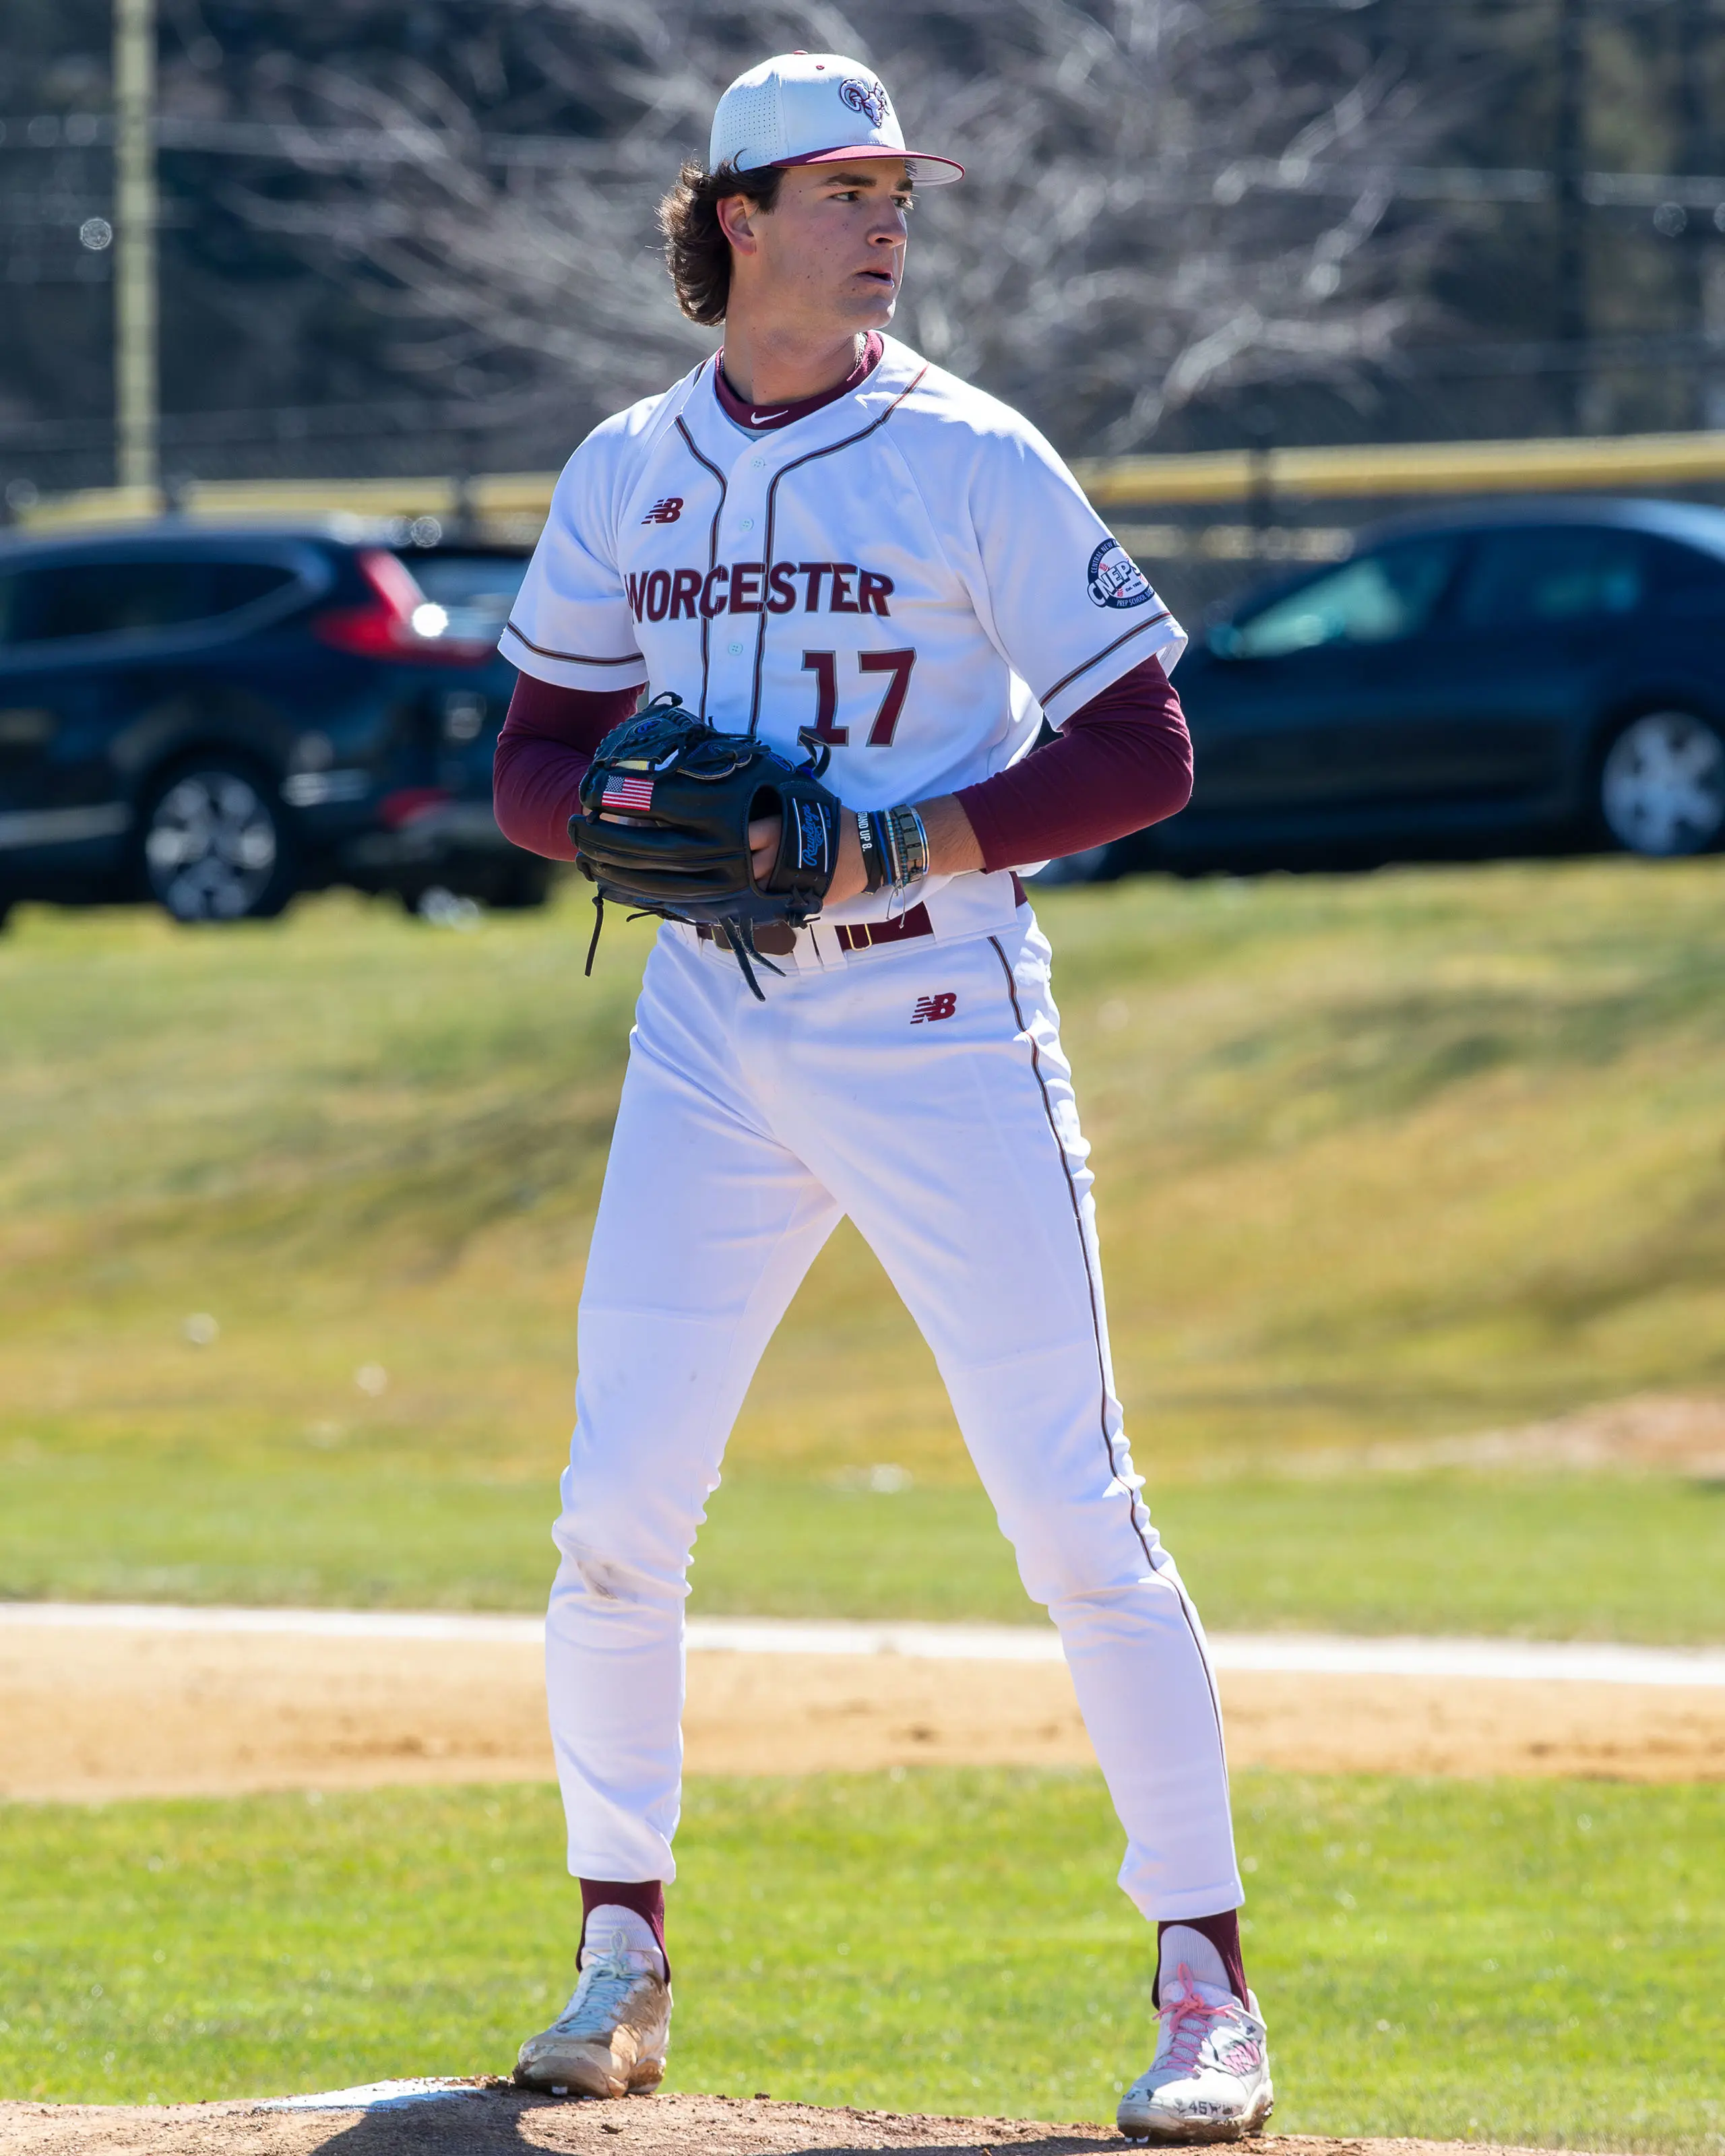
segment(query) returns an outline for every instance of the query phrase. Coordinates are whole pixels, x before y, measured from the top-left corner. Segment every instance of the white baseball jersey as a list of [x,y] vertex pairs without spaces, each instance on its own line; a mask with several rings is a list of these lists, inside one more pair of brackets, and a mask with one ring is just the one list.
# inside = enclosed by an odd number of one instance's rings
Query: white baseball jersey
[[[522,670],[573,689],[669,689],[721,729],[753,732],[798,760],[799,730],[810,727],[834,752],[825,781],[851,808],[876,808],[950,793],[999,772],[1033,747],[1043,715],[1057,725],[1151,654],[1173,667],[1184,634],[1041,435],[1011,409],[886,338],[880,362],[858,387],[785,429],[752,434],[719,404],[712,362],[598,427],[570,459],[500,649]],[[963,879],[981,922],[999,918],[1000,894],[988,877]],[[834,922],[880,915],[886,903],[880,894],[829,911]]]

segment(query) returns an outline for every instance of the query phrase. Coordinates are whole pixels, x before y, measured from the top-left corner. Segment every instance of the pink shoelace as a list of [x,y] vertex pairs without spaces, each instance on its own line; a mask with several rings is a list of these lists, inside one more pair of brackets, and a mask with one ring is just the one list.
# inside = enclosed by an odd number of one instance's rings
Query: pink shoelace
[[1178,1967],[1177,1975],[1184,1995],[1162,2008],[1160,2018],[1168,2035],[1168,2051],[1164,2063],[1190,2070],[1196,2066],[1198,2054],[1214,2023],[1230,2013],[1232,2001],[1212,2007],[1198,1994],[1195,1979],[1186,1964]]

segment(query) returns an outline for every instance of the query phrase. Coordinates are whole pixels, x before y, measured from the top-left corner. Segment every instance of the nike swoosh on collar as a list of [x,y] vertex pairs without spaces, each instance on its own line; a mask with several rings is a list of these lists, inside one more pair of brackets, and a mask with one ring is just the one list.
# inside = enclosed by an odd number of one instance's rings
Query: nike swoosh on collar
[[784,416],[789,408],[784,408],[781,410],[763,414],[752,413],[750,415],[750,424],[756,426],[762,426]]

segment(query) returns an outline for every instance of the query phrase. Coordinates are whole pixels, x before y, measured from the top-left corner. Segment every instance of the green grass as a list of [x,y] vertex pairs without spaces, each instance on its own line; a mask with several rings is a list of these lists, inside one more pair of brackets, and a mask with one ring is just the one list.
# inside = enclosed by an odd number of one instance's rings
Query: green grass
[[[1449,1473],[1364,1481],[1178,1483],[1153,1495],[1158,1521],[1212,1629],[1316,1628],[1365,1633],[1405,1630],[1702,1643],[1725,1639],[1725,1486],[1660,1479],[1537,1479]],[[555,1561],[548,1532],[556,1496],[551,1469],[529,1481],[464,1475],[445,1462],[405,1476],[387,1459],[243,1466],[217,1457],[68,1457],[47,1451],[12,1460],[0,1520],[0,1596],[539,1609]],[[692,1576],[696,1612],[1040,1622],[981,1491],[937,1486],[880,1495],[746,1471],[713,1499]]]
[[[1695,2152],[1725,2148],[1725,2016],[1716,1979],[1725,1943],[1725,1789],[1559,1783],[1445,1783],[1253,1775],[1235,1793],[1250,1887],[1248,1963],[1271,2019],[1283,2130]],[[283,2092],[403,2074],[506,2069],[515,2042],[552,2010],[570,1974],[573,1893],[560,1877],[555,1793],[516,1786],[80,1808],[13,1806],[0,1816],[0,1887],[9,1948],[0,1969],[0,2092],[107,2102]],[[1093,1774],[920,1772],[691,1787],[671,1933],[680,1999],[672,2086],[907,2108],[1101,2118],[1147,2055],[1148,1936],[1111,1883],[1119,1835]]]
[[[1659,865],[1604,861],[1181,886],[1149,879],[1042,901],[1096,1162],[1116,1353],[1137,1447],[1170,1537],[1217,1623],[1307,1622],[1719,1637],[1719,1502],[1669,1481],[1599,1486],[1430,1477],[1359,1491],[1278,1480],[1277,1462],[1307,1448],[1497,1426],[1640,1390],[1725,1387],[1725,861]],[[593,983],[579,978],[587,912],[572,896],[543,916],[493,916],[472,936],[429,932],[389,907],[331,896],[269,926],[190,934],[146,913],[19,912],[0,961],[0,1593],[536,1604],[572,1391],[574,1311],[645,930],[608,933]],[[798,1298],[746,1407],[701,1564],[706,1605],[1023,1614],[927,1354],[866,1250],[841,1230]],[[914,1472],[906,1497],[846,1502],[827,1490],[833,1474],[885,1460]],[[213,1342],[188,1342],[186,1318],[215,1317]]]
[[[1212,1629],[1329,1628],[1347,1632],[1428,1631],[1702,1642],[1725,1639],[1725,1488],[1657,1481],[1557,1481],[1435,1476],[1355,1483],[1177,1485],[1153,1496],[1156,1517]],[[1036,1620],[985,1499],[944,1491],[855,1496],[786,1481],[739,1482],[718,1496],[695,1566],[694,1609],[777,1614]]]

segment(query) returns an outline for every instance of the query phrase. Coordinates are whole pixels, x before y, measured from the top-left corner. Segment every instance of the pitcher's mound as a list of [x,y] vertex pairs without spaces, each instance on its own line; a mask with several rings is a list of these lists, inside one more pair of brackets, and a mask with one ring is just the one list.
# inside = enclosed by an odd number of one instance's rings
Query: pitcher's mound
[[[1092,2156],[1098,2145],[1127,2148],[1111,2126],[911,2115],[691,2093],[612,2103],[574,2102],[526,2094],[502,2082],[487,2079],[386,2083],[293,2099],[143,2107],[0,2103],[0,2149],[7,2156],[522,2156],[522,2151],[578,2152],[578,2156],[798,2156],[806,2150],[846,2156],[901,2148],[963,2155],[1010,2147],[1017,2156]],[[1456,2145],[1412,2140],[1339,2141],[1304,2137],[1267,2137],[1236,2145],[1247,2156],[1448,2156]]]

